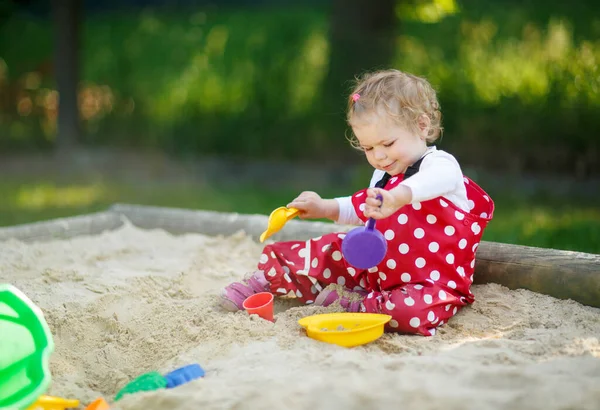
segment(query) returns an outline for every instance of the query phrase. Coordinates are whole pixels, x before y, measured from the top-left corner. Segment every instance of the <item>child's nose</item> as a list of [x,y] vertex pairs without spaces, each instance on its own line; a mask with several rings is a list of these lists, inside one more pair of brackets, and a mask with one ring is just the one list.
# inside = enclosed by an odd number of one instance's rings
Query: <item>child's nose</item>
[[381,149],[375,149],[375,154],[374,152],[375,159],[380,160],[382,160],[386,158],[386,156],[383,150]]

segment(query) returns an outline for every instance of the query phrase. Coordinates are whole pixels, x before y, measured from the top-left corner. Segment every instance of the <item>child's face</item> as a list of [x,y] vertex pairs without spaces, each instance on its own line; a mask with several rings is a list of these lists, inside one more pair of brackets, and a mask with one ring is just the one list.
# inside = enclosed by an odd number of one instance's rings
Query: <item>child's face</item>
[[406,169],[420,158],[425,152],[427,148],[425,139],[426,129],[420,135],[398,125],[382,119],[378,116],[371,116],[365,121],[352,122],[352,128],[354,133],[365,153],[368,161],[374,168],[381,170],[393,175],[404,173]]

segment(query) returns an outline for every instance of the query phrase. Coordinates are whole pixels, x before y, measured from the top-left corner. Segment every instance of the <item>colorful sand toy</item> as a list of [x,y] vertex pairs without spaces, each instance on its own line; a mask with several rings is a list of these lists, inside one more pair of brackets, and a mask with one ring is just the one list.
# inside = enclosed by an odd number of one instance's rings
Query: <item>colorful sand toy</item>
[[308,336],[316,340],[345,347],[353,347],[369,343],[381,337],[384,331],[384,325],[392,319],[390,315],[366,313],[331,313],[309,316],[301,319],[297,322],[305,328]]
[[260,239],[261,244],[269,237],[283,228],[286,223],[298,215],[300,211],[295,208],[280,207],[272,211],[269,217],[267,229],[261,234]]
[[196,379],[204,377],[205,373],[203,369],[197,364],[192,364],[177,369],[169,373],[164,376],[167,381],[167,388],[174,388],[181,385],[188,383]]
[[79,406],[79,400],[70,399],[66,399],[57,397],[42,395],[37,400],[34,404],[30,406],[27,410],[63,410],[71,408],[75,408]]
[[110,410],[110,407],[108,403],[102,398],[98,398],[95,400],[87,406],[85,410]]
[[12,285],[2,284],[0,288],[0,340],[0,409],[25,409],[37,400],[47,389],[50,383],[51,376],[48,365],[49,358],[54,349],[52,335],[41,311],[26,295]]
[[115,401],[120,400],[124,395],[147,391],[153,391],[163,389],[167,387],[167,380],[164,376],[157,372],[153,371],[141,375],[136,378],[123,387],[115,396]]

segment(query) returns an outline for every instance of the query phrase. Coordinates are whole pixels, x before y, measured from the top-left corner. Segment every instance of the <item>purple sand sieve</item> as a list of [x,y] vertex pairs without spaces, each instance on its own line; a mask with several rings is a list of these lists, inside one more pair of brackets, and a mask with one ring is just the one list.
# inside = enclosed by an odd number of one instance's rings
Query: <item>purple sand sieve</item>
[[[352,230],[346,235],[342,242],[342,252],[345,259],[353,266],[360,269],[368,269],[378,265],[383,259],[387,251],[387,242],[382,234],[375,229],[375,220],[370,217],[365,227],[359,227]],[[380,194],[376,196],[380,201],[384,201]]]

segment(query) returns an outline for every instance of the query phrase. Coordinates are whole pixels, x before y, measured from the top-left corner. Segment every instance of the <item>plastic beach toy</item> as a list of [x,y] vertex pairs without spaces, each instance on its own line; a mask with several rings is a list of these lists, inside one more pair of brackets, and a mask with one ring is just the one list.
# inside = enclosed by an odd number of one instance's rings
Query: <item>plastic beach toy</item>
[[25,409],[33,403],[45,392],[49,385],[51,377],[48,365],[49,358],[54,348],[52,336],[41,310],[24,294],[16,288],[10,285],[2,284],[0,290],[0,409]]
[[104,399],[100,397],[95,400],[87,406],[85,410],[110,410],[110,406],[109,405]]
[[303,318],[298,321],[301,326],[305,328],[308,336],[316,340],[345,347],[352,347],[366,344],[378,339],[384,333],[384,325],[392,319],[390,315],[366,313],[332,313],[315,315]]
[[152,391],[166,388],[167,382],[166,378],[157,372],[149,372],[139,376],[135,379],[131,381],[118,392],[115,397],[115,401],[120,400],[124,395],[145,391]]
[[283,228],[283,227],[287,222],[295,217],[299,214],[299,210],[295,208],[280,207],[271,212],[268,221],[268,225],[266,230],[261,234],[260,239],[261,244],[269,237]]
[[34,404],[26,410],[63,410],[71,408],[75,408],[79,406],[79,400],[70,399],[66,399],[62,398],[42,395],[38,399]]
[[182,385],[199,378],[204,377],[205,373],[203,369],[197,364],[192,364],[177,369],[169,373],[164,376],[167,381],[167,388],[173,388]]
[[[342,242],[342,253],[345,259],[353,266],[360,269],[369,269],[379,264],[383,259],[387,251],[387,242],[384,236],[380,232],[375,229],[375,220],[370,217],[365,227],[361,227],[355,228],[348,232]],[[378,194],[377,199],[382,200],[382,196]]]
[[274,321],[273,314],[273,294],[266,292],[261,292],[252,295],[245,299],[243,303],[243,308],[250,314],[256,314],[264,319],[272,322]]

